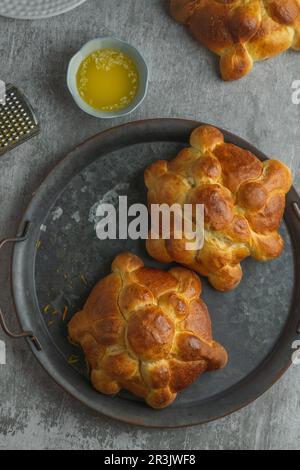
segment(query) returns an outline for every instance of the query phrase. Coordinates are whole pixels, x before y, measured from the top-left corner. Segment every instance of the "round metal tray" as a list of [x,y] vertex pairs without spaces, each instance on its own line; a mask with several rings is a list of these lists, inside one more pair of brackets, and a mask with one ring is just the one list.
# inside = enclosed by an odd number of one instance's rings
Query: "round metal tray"
[[[80,401],[96,411],[125,422],[154,427],[177,427],[198,424],[217,419],[233,412],[253,401],[270,387],[291,364],[293,342],[299,337],[300,307],[299,265],[300,257],[300,199],[293,188],[287,196],[287,206],[281,232],[286,242],[284,253],[278,260],[266,263],[259,263],[249,259],[243,263],[244,275],[243,281],[235,291],[226,294],[215,291],[203,279],[203,298],[209,306],[212,318],[215,338],[228,349],[230,360],[225,370],[204,374],[193,386],[181,393],[172,407],[156,412],[125,391],[114,397],[108,397],[94,391],[90,384],[81,351],[67,341],[67,324],[72,315],[81,308],[93,285],[110,271],[110,265],[115,255],[125,250],[131,250],[142,257],[148,265],[160,266],[146,255],[144,241],[101,241],[96,238],[94,215],[95,204],[102,200],[112,202],[120,195],[128,195],[129,203],[146,202],[146,192],[143,179],[144,168],[156,159],[172,159],[179,149],[187,145],[190,133],[200,122],[171,119],[159,119],[132,123],[103,132],[73,150],[51,173],[35,195],[23,219],[18,236],[22,236],[25,224],[28,230],[22,242],[16,244],[13,256],[12,275],[13,293],[19,319],[23,330],[32,332],[39,342],[41,350],[28,338],[29,343],[36,358],[55,381]],[[263,160],[267,157],[242,139],[224,131],[226,140],[251,151]]]

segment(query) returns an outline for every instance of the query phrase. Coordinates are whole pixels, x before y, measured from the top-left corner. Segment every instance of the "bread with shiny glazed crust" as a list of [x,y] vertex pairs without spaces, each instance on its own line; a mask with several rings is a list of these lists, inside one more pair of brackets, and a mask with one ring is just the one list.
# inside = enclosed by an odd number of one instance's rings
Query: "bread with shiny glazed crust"
[[234,80],[239,79],[246,75],[252,70],[254,62],[270,58],[283,52],[290,48],[300,51],[300,0],[171,0],[171,14],[179,22],[188,26],[196,39],[209,49],[220,56],[221,75],[224,80]]
[[145,182],[148,189],[148,199],[149,209],[152,204],[181,204],[203,204],[205,208],[205,238],[204,247],[197,251],[186,251],[186,240],[176,240],[173,234],[169,240],[149,238],[147,242],[147,250],[152,257],[163,263],[177,262],[207,277],[212,285],[218,290],[227,291],[235,288],[242,279],[241,261],[250,255],[261,262],[279,257],[283,249],[284,243],[278,231],[285,210],[285,196],[292,184],[291,172],[284,164],[276,160],[269,160],[262,162],[252,153],[229,143],[225,143],[223,133],[212,126],[202,126],[193,131],[190,141],[191,146],[182,150],[173,161],[158,161],[148,167],[145,173]]
[[113,262],[111,274],[100,281],[91,294],[82,311],[76,314],[69,324],[69,335],[71,340],[82,347],[91,370],[91,381],[96,390],[108,395],[114,395],[123,388],[144,399],[152,407],[157,409],[166,407],[174,401],[178,392],[192,384],[202,373],[222,368],[227,364],[227,354],[223,347],[213,340],[209,313],[205,304],[199,297],[201,292],[201,283],[198,277],[190,271],[180,267],[172,269],[168,272],[144,267],[143,262],[136,255],[125,253],[118,256]]

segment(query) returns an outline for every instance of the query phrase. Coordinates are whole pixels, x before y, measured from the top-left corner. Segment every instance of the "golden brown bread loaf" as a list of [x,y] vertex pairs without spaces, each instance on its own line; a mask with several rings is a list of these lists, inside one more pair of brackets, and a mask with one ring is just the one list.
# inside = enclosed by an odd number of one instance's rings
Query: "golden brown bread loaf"
[[221,75],[224,80],[233,80],[240,79],[251,71],[254,62],[270,58],[290,48],[300,51],[300,0],[171,0],[171,14],[179,22],[188,26],[196,39],[209,49],[220,56]]
[[166,272],[160,270],[145,268],[140,258],[125,252],[115,259],[112,266],[112,274],[102,279],[92,292],[83,310],[74,316],[69,325],[69,335],[71,340],[81,345],[91,370],[91,381],[96,390],[109,395],[116,394],[123,388],[146,400],[152,408],[164,408],[174,401],[178,392],[193,383],[203,372],[224,367],[227,362],[227,353],[219,344],[213,341],[210,317],[206,306],[199,296],[201,292],[201,284],[199,278],[190,271],[179,267]]
[[284,243],[277,231],[284,213],[285,205],[285,196],[292,184],[291,172],[284,164],[274,160],[268,160],[263,163],[253,154],[234,145],[224,142],[224,137],[221,131],[211,126],[203,126],[194,130],[190,138],[191,147],[182,150],[172,162],[158,161],[151,165],[145,172],[145,182],[148,189],[148,204],[155,204],[203,204],[205,208],[205,246],[199,251],[186,251],[186,240],[176,240],[173,235],[170,240],[148,238],[147,249],[152,257],[163,263],[175,261],[188,267],[205,276],[216,289],[223,291],[231,290],[238,285],[242,277],[241,261],[250,255],[261,262],[280,256]]

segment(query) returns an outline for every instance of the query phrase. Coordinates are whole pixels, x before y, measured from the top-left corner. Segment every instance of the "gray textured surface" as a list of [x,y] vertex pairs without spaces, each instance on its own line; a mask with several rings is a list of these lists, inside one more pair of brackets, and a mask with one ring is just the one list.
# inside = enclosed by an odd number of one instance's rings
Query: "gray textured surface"
[[[292,167],[295,178],[295,187],[300,190],[300,168],[297,151],[300,140],[298,128],[300,107],[291,103],[292,81],[299,78],[299,56],[293,51],[265,63],[257,64],[253,73],[243,81],[229,84],[221,82],[216,73],[217,61],[215,57],[197,45],[181,27],[177,25],[166,15],[166,0],[88,0],[86,4],[73,12],[47,21],[21,22],[0,18],[0,78],[21,86],[37,109],[41,118],[42,132],[40,136],[0,160],[0,238],[15,233],[21,215],[36,188],[56,162],[76,144],[100,130],[125,121],[101,122],[82,114],[73,103],[66,90],[65,76],[68,59],[85,41],[99,35],[114,34],[135,44],[143,51],[151,70],[149,94],[143,106],[131,116],[131,120],[147,117],[185,117],[210,122],[230,130],[249,140],[268,154],[278,156]],[[66,395],[54,384],[35,362],[25,343],[7,341],[7,366],[0,366],[0,449],[28,448],[179,449],[300,449],[300,367],[294,367],[264,396],[244,410],[218,422],[185,430],[161,431],[132,428],[96,415]],[[10,314],[9,323],[16,328],[8,287],[8,251],[1,259],[0,296],[1,303]]]

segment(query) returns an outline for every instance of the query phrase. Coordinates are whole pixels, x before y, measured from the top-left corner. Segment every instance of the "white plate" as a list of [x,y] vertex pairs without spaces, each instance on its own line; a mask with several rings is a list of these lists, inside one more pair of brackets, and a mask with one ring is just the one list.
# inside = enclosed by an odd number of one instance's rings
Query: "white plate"
[[87,0],[0,0],[0,15],[18,19],[32,19],[45,18],[61,14],[71,10],[85,2]]

